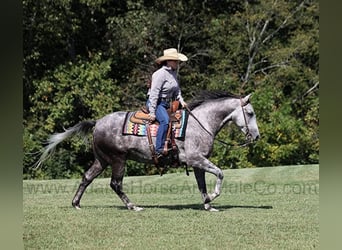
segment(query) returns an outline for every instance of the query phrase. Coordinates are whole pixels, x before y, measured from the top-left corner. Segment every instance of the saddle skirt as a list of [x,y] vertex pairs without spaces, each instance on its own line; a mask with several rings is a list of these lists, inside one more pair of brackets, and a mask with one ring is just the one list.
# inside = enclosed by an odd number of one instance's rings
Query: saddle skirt
[[[136,111],[134,112],[127,112],[123,126],[122,134],[124,135],[147,136],[147,132],[146,125],[148,122],[149,115],[141,111]],[[175,138],[180,139],[184,139],[187,124],[188,114],[185,110],[177,110],[176,112],[170,115],[170,120],[172,123],[172,128],[175,134]],[[151,137],[156,137],[159,126],[159,124],[156,120],[156,122],[150,124]]]

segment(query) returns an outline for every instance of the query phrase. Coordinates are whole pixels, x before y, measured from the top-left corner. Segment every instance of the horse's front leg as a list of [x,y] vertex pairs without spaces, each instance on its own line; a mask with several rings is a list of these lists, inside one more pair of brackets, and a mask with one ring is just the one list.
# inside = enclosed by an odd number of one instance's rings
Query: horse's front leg
[[[205,158],[199,162],[198,160],[192,164],[194,168],[194,171],[197,182],[200,192],[201,192],[204,203],[204,208],[209,211],[218,211],[217,209],[213,208],[210,204],[211,200],[212,201],[221,194],[221,190],[223,178],[224,176],[222,170]],[[205,178],[205,172],[208,172],[213,174],[217,177],[216,182],[215,188],[213,193],[208,195],[207,192]]]
[[205,171],[203,169],[195,168],[194,167],[194,172],[198,187],[202,197],[204,203],[209,202],[210,202],[210,199],[207,193],[206,183],[205,176]]

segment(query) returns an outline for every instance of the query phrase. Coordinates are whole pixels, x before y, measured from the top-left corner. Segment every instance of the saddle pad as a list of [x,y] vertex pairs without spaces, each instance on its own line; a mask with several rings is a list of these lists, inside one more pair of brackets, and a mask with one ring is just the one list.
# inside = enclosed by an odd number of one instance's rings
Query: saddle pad
[[[146,125],[144,124],[140,124],[132,122],[131,123],[131,118],[134,114],[136,112],[127,112],[125,120],[123,125],[122,134],[125,135],[146,136],[147,136],[147,132]],[[177,121],[176,123],[175,130],[175,138],[180,139],[184,138],[187,124],[188,114],[185,110],[182,110],[182,116],[180,121],[180,125]],[[158,134],[157,133],[159,125],[155,124],[152,124],[148,126],[150,126],[151,136],[154,137]]]

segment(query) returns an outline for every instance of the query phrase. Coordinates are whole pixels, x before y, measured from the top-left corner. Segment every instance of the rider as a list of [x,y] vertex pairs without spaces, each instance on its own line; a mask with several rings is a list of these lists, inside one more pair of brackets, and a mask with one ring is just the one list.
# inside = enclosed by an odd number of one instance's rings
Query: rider
[[189,59],[183,54],[178,52],[176,48],[171,48],[164,50],[163,55],[155,60],[157,63],[163,66],[152,74],[152,79],[151,88],[150,88],[147,102],[147,106],[149,110],[150,121],[158,120],[160,125],[157,133],[156,142],[156,152],[159,159],[163,154],[163,145],[166,139],[166,134],[168,129],[169,119],[168,115],[167,110],[170,106],[171,101],[178,100],[184,108],[187,105],[182,96],[179,84],[177,79],[177,75],[176,70],[177,70],[179,61],[186,61]]

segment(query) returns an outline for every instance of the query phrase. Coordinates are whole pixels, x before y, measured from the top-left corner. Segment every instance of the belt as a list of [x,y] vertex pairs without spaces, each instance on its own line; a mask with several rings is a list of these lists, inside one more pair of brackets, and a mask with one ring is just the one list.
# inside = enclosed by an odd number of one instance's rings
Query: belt
[[174,100],[173,98],[159,98],[160,101],[166,102],[170,102]]

